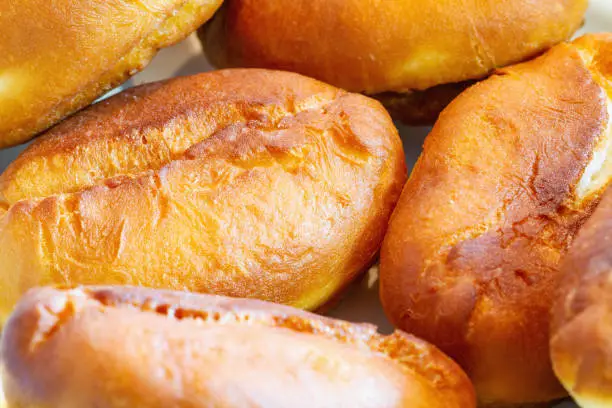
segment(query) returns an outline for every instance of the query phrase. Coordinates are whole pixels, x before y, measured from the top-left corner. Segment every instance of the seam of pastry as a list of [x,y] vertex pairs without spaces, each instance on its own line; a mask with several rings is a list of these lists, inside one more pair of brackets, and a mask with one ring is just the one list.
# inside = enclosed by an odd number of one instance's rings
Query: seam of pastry
[[333,320],[323,317],[319,319],[296,315],[284,315],[275,311],[253,310],[242,313],[238,310],[230,310],[212,305],[208,306],[210,310],[205,310],[178,305],[174,306],[169,302],[146,296],[141,298],[113,296],[112,290],[109,297],[103,290],[94,290],[85,287],[62,292],[64,303],[61,311],[56,312],[47,307],[43,307],[45,313],[51,315],[54,319],[43,332],[36,332],[36,346],[49,339],[84,307],[75,306],[75,300],[83,295],[87,299],[96,303],[102,308],[133,307],[141,312],[152,313],[177,321],[188,320],[222,324],[229,323],[255,324],[267,327],[285,329],[295,332],[323,336],[328,339],[344,344],[364,348],[383,357],[396,364],[403,370],[426,378],[439,386],[446,381],[447,365],[421,365],[422,357],[431,354],[431,350],[424,344],[402,341],[403,337],[397,331],[389,335],[379,334],[375,326]]
[[[30,342],[29,343],[29,351],[33,352],[56,334],[66,322],[67,322],[76,314],[76,309],[72,299],[64,296],[61,310],[54,310],[48,305],[38,305],[37,309],[39,317],[37,329],[33,334]],[[43,327],[41,327],[40,321],[43,321]]]
[[[80,189],[68,192],[62,192],[42,197],[26,198],[16,202],[4,209],[0,207],[0,217],[10,212],[11,208],[18,204],[26,202],[30,205],[34,206],[45,200],[56,198],[65,203],[71,198],[96,188],[113,189],[125,184],[134,182],[147,177],[154,177],[156,186],[162,186],[159,180],[160,174],[171,165],[180,162],[200,161],[203,158],[195,157],[180,157],[163,164],[158,168],[153,168],[132,174],[123,174],[100,180],[95,184],[84,186]],[[243,173],[259,167],[259,156],[250,156],[249,160],[237,161],[225,159],[232,168],[239,169]],[[284,155],[289,156],[300,148],[304,149],[306,145],[294,146],[289,152]],[[274,165],[283,167],[283,163],[279,160],[275,160]],[[265,166],[269,168],[274,166]],[[238,177],[241,175],[237,175],[233,177]],[[212,134],[211,138],[215,137]]]
[[105,296],[103,292],[92,291],[85,288],[81,291],[90,299],[105,307],[131,306],[142,312],[152,313],[179,321],[184,320],[195,320],[222,324],[227,323],[239,323],[258,324],[271,327],[284,328],[297,332],[323,335],[331,339],[346,343],[361,343],[365,344],[375,336],[380,336],[373,327],[324,320],[314,321],[298,315],[283,315],[265,311],[261,312],[257,311],[242,313],[232,310],[217,308],[213,305],[208,306],[210,310],[204,310],[182,306],[175,306],[163,300],[159,301],[148,296],[143,299],[123,299],[111,296]]
[[582,206],[591,199],[606,188],[612,181],[612,99],[606,96],[607,112],[607,124],[602,132],[598,145],[593,151],[591,159],[585,168],[582,176],[575,188],[576,202],[574,206]]
[[[146,144],[150,144],[154,140],[159,142],[165,146],[166,151],[157,153],[164,153],[171,158],[157,167],[157,169],[161,168],[179,158],[196,145],[210,138],[233,125],[242,125],[246,127],[252,113],[263,114],[268,118],[275,118],[274,123],[267,125],[261,121],[255,128],[262,130],[279,130],[278,125],[281,120],[302,113],[316,109],[324,109],[333,103],[334,99],[323,102],[319,101],[301,101],[300,105],[306,109],[295,111],[296,106],[288,106],[283,115],[278,116],[279,104],[273,104],[261,107],[249,106],[245,110],[240,103],[226,104],[219,110],[236,112],[238,117],[234,121],[218,127],[205,137],[200,138],[193,142],[183,136],[176,139],[185,139],[188,145],[181,141],[172,149],[167,139],[173,136],[167,136],[177,130],[184,131],[184,124],[189,120],[190,111],[185,112],[171,118],[167,122],[141,127],[132,131],[130,138],[146,140]],[[148,167],[139,171],[111,174],[112,175],[102,174],[91,183],[55,193],[57,194],[77,192],[96,185],[104,184],[104,181],[113,178],[135,176],[156,168]],[[59,156],[40,156],[31,158],[29,162],[11,174],[13,179],[19,179],[20,174],[27,166],[40,160],[42,161],[53,160]],[[93,143],[85,146],[92,151],[97,151],[108,144],[106,139],[96,139]],[[13,202],[3,196],[3,200],[9,207],[19,201],[38,198],[43,198],[54,194],[25,197]],[[205,110],[207,115],[211,112],[215,112],[218,106],[214,105]],[[347,94],[337,95],[336,100],[341,98]],[[65,155],[70,156],[74,153],[70,151]],[[11,181],[2,183],[10,186]],[[121,162],[117,168],[121,171]]]
[[607,106],[607,124],[602,131],[599,144],[594,150],[591,160],[585,168],[583,175],[580,180],[575,189],[575,194],[579,206],[606,188],[612,181],[612,87],[609,85],[612,78],[608,78],[605,73],[600,71],[595,64],[596,60],[596,54],[603,51],[598,49],[595,51],[589,47],[585,47],[582,42],[575,42],[572,45],[578,55],[591,74],[593,81],[599,85],[602,89],[603,97]]
[[584,172],[576,188],[576,193],[579,203],[587,201],[595,195],[603,191],[612,180],[612,119],[612,101],[608,98],[607,102],[608,108],[608,122],[605,130],[603,131],[599,145],[594,151],[590,162],[585,168]]
[[[294,113],[288,110],[274,123],[268,126],[264,123],[258,123],[254,127],[252,122],[248,122],[246,116],[242,116],[243,121],[229,123],[215,131],[207,137],[197,141],[186,147],[184,151],[175,153],[169,151],[169,161],[160,163],[159,167],[150,167],[138,172],[120,174],[98,179],[92,184],[81,185],[67,191],[43,196],[27,197],[11,203],[2,197],[3,201],[0,205],[0,217],[10,211],[11,207],[25,201],[34,205],[46,199],[55,197],[60,198],[78,194],[99,187],[112,189],[122,184],[132,182],[144,177],[158,174],[166,168],[176,162],[197,161],[202,159],[190,151],[200,144],[214,139],[233,126],[242,125],[240,129],[251,129],[263,132],[271,132],[284,130],[277,125],[283,119],[311,112],[316,109],[322,110],[321,115],[328,114],[324,111],[331,105],[349,94],[338,94],[334,99],[328,100],[323,103],[305,103],[306,110],[300,110]],[[258,154],[248,156],[247,160],[224,158],[233,167],[246,171],[258,167]],[[165,143],[167,142],[163,134],[169,131],[168,124],[164,123],[154,128],[144,128],[139,131],[139,136],[144,137],[146,132],[151,130],[158,131],[160,135],[159,140]],[[306,140],[294,146],[289,150],[281,154],[284,158],[294,157],[296,152],[304,149],[314,142]],[[275,153],[275,165],[284,166],[283,160]],[[271,105],[267,107],[270,111],[278,110],[279,105]],[[266,145],[264,150],[260,154],[269,153],[269,146]],[[182,122],[175,117],[170,122]],[[325,140],[325,135],[320,138]],[[332,129],[326,129],[327,133]]]

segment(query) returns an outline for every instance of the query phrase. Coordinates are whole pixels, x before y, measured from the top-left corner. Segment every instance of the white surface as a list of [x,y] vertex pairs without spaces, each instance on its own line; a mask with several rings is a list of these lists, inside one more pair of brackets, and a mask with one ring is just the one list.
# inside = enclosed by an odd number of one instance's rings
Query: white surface
[[[200,52],[200,45],[196,38],[193,36],[177,46],[161,51],[147,69],[133,78],[127,85],[139,84],[175,76],[192,74],[212,69]],[[393,329],[385,317],[378,299],[376,280],[376,273],[370,273],[361,281],[354,284],[340,305],[330,312],[330,315],[358,322],[370,322],[379,326],[381,332],[389,332]],[[591,32],[612,31],[612,0],[591,0],[591,5],[586,20],[586,24],[580,33]],[[399,127],[403,139],[409,169],[413,165],[419,155],[423,141],[428,131],[428,128],[417,128]],[[4,169],[24,147],[24,146],[0,151],[0,172]],[[571,408],[576,406],[571,403],[564,403],[558,408]]]

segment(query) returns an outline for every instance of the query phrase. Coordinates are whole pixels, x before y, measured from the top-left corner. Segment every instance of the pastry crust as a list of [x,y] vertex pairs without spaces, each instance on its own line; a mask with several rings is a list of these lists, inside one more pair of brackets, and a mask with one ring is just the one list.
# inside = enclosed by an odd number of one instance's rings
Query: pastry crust
[[378,102],[295,74],[261,70],[225,70],[133,88],[75,115],[39,138],[20,155],[0,177],[0,200],[6,213],[0,218],[0,315],[3,320],[21,295],[31,287],[52,284],[129,284],[263,299],[307,309],[320,307],[372,263],[378,252],[393,208],[406,179],[406,165],[400,138],[388,114]]
[[578,230],[591,214],[612,177],[611,155],[612,137],[610,89],[612,34],[585,36],[573,43],[558,45],[536,60],[500,71],[489,79],[470,88],[449,105],[426,140],[423,152],[405,188],[394,212],[381,254],[381,297],[387,315],[399,328],[429,340],[459,362],[471,377],[483,403],[512,404],[547,401],[563,395],[564,391],[554,376],[549,358],[549,313],[560,277],[559,264]]
[[127,287],[86,287],[71,290],[39,289],[29,292],[17,307],[2,335],[2,361],[4,365],[4,386],[9,407],[64,408],[98,407],[102,408],[129,407],[207,407],[244,408],[248,407],[455,408],[475,408],[475,395],[469,379],[457,365],[434,347],[401,331],[388,336],[377,334],[375,326],[354,324],[322,317],[295,309],[258,301]]
[[435,102],[428,105],[428,109],[439,108],[424,115],[420,104],[412,103],[416,93],[438,86],[480,79],[489,75],[493,70],[532,58],[554,45],[569,38],[581,26],[587,7],[587,0],[505,0],[413,0],[391,1],[369,0],[226,0],[223,7],[211,22],[199,31],[205,50],[211,62],[218,67],[253,67],[281,69],[300,73],[348,90],[373,95],[384,93],[406,94],[406,100],[399,104],[407,109],[396,116],[411,123],[423,122],[424,116],[433,120],[448,101],[448,95],[434,93]]
[[582,408],[597,408],[610,406],[612,399],[610,392],[612,385],[609,374],[610,366],[609,362],[612,351],[610,316],[610,303],[612,263],[612,187],[608,191],[592,217],[582,229],[563,263],[563,278],[553,312],[551,335],[551,353],[554,369],[562,383]]
[[180,41],[209,19],[221,4],[223,0],[147,0],[135,1],[113,0],[5,0],[0,3],[0,25],[2,32],[0,39],[0,137],[0,148],[23,143],[77,110],[84,107],[146,66],[158,50]]

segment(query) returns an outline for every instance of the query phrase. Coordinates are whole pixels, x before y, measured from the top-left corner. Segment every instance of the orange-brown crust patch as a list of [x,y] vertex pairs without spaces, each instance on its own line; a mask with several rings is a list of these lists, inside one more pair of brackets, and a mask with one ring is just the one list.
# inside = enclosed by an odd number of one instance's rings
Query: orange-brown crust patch
[[579,398],[584,407],[589,407],[588,401],[597,406],[604,406],[609,403],[612,386],[608,373],[610,369],[609,360],[611,351],[610,298],[612,291],[611,275],[612,271],[612,189],[609,189],[598,208],[582,229],[563,263],[563,278],[553,312],[551,328],[551,354],[556,374],[574,397]]
[[258,70],[228,70],[139,87],[102,102],[64,122],[31,145],[0,177],[0,190],[7,212],[0,220],[0,264],[11,266],[0,275],[1,307],[5,316],[21,294],[31,287],[54,283],[77,284],[129,284],[259,298],[306,308],[317,308],[369,266],[379,250],[389,217],[405,179],[406,171],[401,141],[386,111],[374,100],[345,92],[295,74]]
[[[343,405],[358,407],[447,407],[466,408],[475,406],[474,391],[467,377],[458,366],[434,347],[412,336],[399,332],[386,336],[379,335],[374,326],[354,324],[322,317],[290,308],[258,301],[123,287],[93,287],[68,290],[40,289],[30,292],[19,305],[3,333],[2,359],[5,369],[4,378],[8,403],[44,406],[89,406],[94,401],[113,407],[128,402],[135,406],[167,406],[179,403],[192,407],[207,406],[213,402],[231,406],[308,406],[314,401],[339,402]],[[316,392],[306,402],[300,400],[322,381],[330,385],[324,394]],[[252,354],[228,372],[224,365],[237,363],[232,354],[240,356],[245,349]],[[244,373],[257,368],[255,383],[240,383]],[[239,343],[243,332],[253,337],[248,345]],[[261,344],[259,336],[281,342],[275,344]],[[257,363],[262,356],[266,356],[264,368]],[[134,339],[139,340],[137,349],[130,349]],[[150,366],[159,368],[150,371],[140,370]],[[77,354],[80,360],[66,359]],[[360,383],[365,389],[350,387]],[[164,382],[159,382],[162,372],[166,378]],[[181,359],[186,352],[191,359]],[[277,391],[269,395],[270,386]],[[286,355],[285,361],[276,357]]]
[[[481,400],[486,403],[528,403],[551,400],[564,394],[553,374],[548,356],[549,311],[559,278],[558,264],[579,228],[590,215],[600,194],[578,198],[575,189],[602,138],[609,122],[606,93],[597,79],[598,67],[585,63],[581,49],[583,41],[603,44],[611,42],[610,36],[602,35],[573,44],[561,44],[532,62],[501,70],[498,74],[466,91],[444,111],[425,144],[424,150],[395,210],[381,254],[381,295],[387,314],[398,327],[432,341],[457,360],[473,379]],[[599,48],[590,48],[589,53],[596,55]]]
[[528,0],[514,0],[501,3],[495,0],[395,1],[343,0],[226,0],[220,11],[200,32],[206,53],[217,67],[256,67],[288,70],[310,76],[351,91],[368,93],[421,91],[439,85],[479,79],[487,76],[496,68],[526,60],[567,39],[581,26],[587,6],[587,0],[547,0],[536,2]]
[[25,142],[70,114],[84,107],[146,66],[160,48],[169,46],[183,39],[211,17],[221,4],[222,0],[146,0],[135,2],[96,0],[61,1],[55,0],[13,0],[0,3],[0,24],[6,34],[0,40],[0,147],[6,147]]

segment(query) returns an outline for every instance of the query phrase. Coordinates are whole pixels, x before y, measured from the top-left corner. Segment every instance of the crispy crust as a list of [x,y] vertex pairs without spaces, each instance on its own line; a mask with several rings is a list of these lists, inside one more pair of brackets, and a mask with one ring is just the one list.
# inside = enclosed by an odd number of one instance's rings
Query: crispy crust
[[379,335],[374,326],[354,324],[322,317],[290,308],[258,301],[124,287],[92,287],[69,290],[37,289],[27,294],[5,328],[2,339],[2,361],[4,365],[4,383],[9,406],[46,408],[51,407],[201,407],[219,406],[228,407],[361,407],[464,408],[475,407],[474,391],[467,377],[458,366],[434,347],[412,336],[399,332],[386,336]]
[[[199,31],[206,53],[216,67],[255,67],[280,69],[301,73],[354,92],[363,92],[370,95],[387,92],[407,94],[407,100],[399,104],[408,109],[416,108],[414,116],[410,111],[400,112],[398,117],[413,123],[423,120],[422,108],[411,104],[415,91],[422,91],[439,85],[452,84],[484,78],[497,68],[523,61],[539,54],[558,42],[568,39],[581,25],[587,6],[587,0],[516,0],[500,2],[496,0],[476,1],[450,0],[442,1],[306,0],[226,0],[220,11],[210,23]],[[449,96],[437,94],[440,99],[428,108],[440,106]],[[426,116],[437,116],[438,110]]]
[[612,327],[610,323],[610,293],[612,293],[612,282],[610,278],[612,271],[612,187],[608,191],[592,217],[582,229],[563,263],[562,270],[564,277],[560,287],[558,299],[554,308],[551,329],[551,354],[555,371],[560,380],[576,400],[585,408],[595,408],[609,406],[612,400],[609,389],[612,389],[612,381],[609,377]]
[[601,80],[608,73],[601,64],[612,42],[612,35],[587,36],[572,44],[561,44],[534,61],[503,70],[491,78],[467,90],[444,111],[425,143],[424,151],[407,183],[391,221],[381,254],[381,297],[388,316],[399,327],[431,341],[458,361],[472,378],[483,403],[511,404],[540,402],[563,396],[563,391],[553,374],[548,356],[549,311],[559,277],[558,264],[579,228],[590,215],[601,194],[601,189],[595,185],[578,195],[577,188],[601,144],[611,137],[605,131],[611,122],[607,112],[609,100]]
[[369,266],[378,252],[391,214],[405,180],[406,170],[401,142],[391,119],[379,103],[360,95],[351,94],[295,74],[261,70],[229,70],[170,80],[129,90],[74,116],[38,139],[0,176],[0,195],[7,212],[0,220],[0,308],[3,319],[26,289],[49,284],[128,284],[258,298],[310,309],[323,304]]
[[133,2],[110,0],[81,0],[68,2],[55,0],[9,0],[0,2],[0,24],[4,34],[0,39],[0,148],[22,143],[79,109],[89,104],[98,97],[145,67],[158,50],[180,41],[211,17],[223,0],[148,0]]

